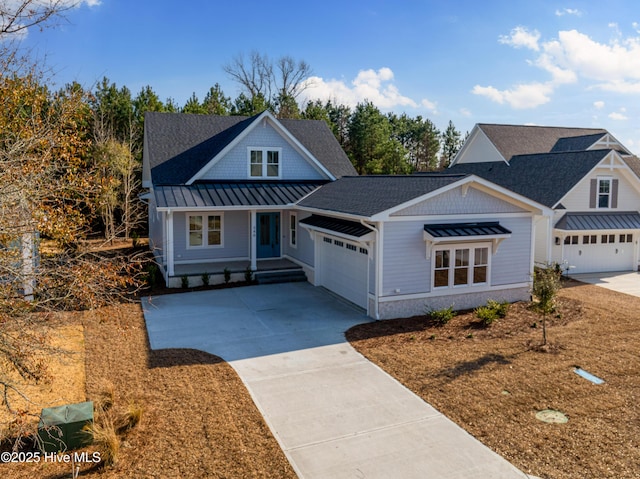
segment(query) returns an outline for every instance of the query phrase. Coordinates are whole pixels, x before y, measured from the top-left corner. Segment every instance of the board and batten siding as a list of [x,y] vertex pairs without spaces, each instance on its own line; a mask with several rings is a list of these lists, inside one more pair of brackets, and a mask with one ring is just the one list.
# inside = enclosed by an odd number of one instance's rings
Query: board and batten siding
[[327,178],[309,162],[303,156],[268,123],[265,127],[262,123],[255,128],[230,151],[206,172],[202,178],[204,180],[228,180],[249,179],[249,164],[248,147],[265,148],[281,148],[280,167],[281,180],[321,180]]
[[223,247],[215,247],[187,248],[187,217],[192,214],[200,215],[221,214],[220,212],[211,211],[209,212],[180,212],[174,213],[174,256],[176,263],[195,260],[212,261],[228,258],[248,258],[250,245],[249,240],[249,211],[224,211],[223,216]]
[[511,203],[479,190],[470,186],[464,195],[462,187],[458,187],[429,199],[394,213],[392,216],[446,215],[449,214],[476,214],[517,213],[524,212],[525,210]]
[[[431,289],[431,262],[434,256],[426,257],[426,245],[423,234],[425,221],[409,221],[405,222],[387,222],[384,227],[383,264],[382,296],[428,293]],[[511,237],[502,241],[497,251],[491,256],[491,286],[528,283],[530,280],[532,216],[498,217],[482,221],[499,221],[502,226],[512,231]],[[443,223],[464,222],[460,220],[454,221],[443,221]],[[465,222],[475,222],[471,216]]]

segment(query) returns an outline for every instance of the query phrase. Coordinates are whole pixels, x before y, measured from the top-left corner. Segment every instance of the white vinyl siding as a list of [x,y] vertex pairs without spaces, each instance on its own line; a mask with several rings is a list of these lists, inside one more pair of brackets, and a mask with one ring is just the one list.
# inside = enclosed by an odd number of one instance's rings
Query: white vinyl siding
[[584,177],[568,195],[561,199],[560,203],[566,208],[565,212],[581,212],[589,210],[590,202],[591,180],[596,180],[600,177],[608,176],[614,180],[618,180],[617,185],[617,204],[614,208],[619,211],[638,211],[638,206],[640,203],[640,192],[633,187],[628,179],[618,170],[614,170],[613,175],[609,169],[596,169],[591,175]]

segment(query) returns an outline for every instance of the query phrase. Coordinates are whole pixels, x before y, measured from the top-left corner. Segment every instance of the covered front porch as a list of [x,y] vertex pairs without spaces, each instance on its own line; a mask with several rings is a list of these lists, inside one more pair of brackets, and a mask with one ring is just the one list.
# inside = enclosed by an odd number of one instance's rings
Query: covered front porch
[[255,269],[253,269],[250,260],[204,262],[196,264],[176,264],[174,267],[174,275],[167,275],[167,287],[181,287],[185,277],[189,287],[194,287],[204,285],[204,278],[207,277],[210,285],[221,284],[225,283],[225,270],[228,270],[230,275],[230,282],[234,282],[245,281],[245,276],[248,270],[252,271],[254,277],[258,277],[262,274],[269,273],[294,272],[303,272],[303,268],[299,265],[287,259],[281,258],[274,259],[261,259],[256,261]]

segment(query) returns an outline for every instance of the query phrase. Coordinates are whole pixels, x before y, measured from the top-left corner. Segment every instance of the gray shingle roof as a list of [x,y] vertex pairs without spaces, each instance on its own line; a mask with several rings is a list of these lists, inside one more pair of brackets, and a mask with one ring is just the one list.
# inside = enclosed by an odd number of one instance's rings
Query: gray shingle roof
[[451,173],[465,173],[477,175],[549,207],[553,207],[576,184],[604,158],[612,150],[588,150],[590,151],[568,152],[513,156],[508,164],[501,161],[495,162],[457,164],[446,170]]
[[575,231],[600,230],[625,230],[640,229],[640,214],[637,212],[590,212],[588,213],[567,213],[556,223],[555,228],[562,230]]
[[344,177],[334,182],[328,183],[298,203],[300,206],[355,215],[365,217],[369,217],[458,181],[469,175],[466,174],[450,174],[435,173],[410,176],[368,176]]
[[[153,185],[183,184],[191,178],[253,122],[258,117],[223,116],[149,112],[145,116],[145,141]],[[353,166],[324,121],[316,120],[279,120],[304,147],[308,149],[323,166],[336,177],[357,174]]]
[[596,134],[572,137],[560,138],[553,147],[550,152],[585,151],[604,136],[601,132]]
[[160,185],[153,188],[157,207],[162,208],[186,208],[245,206],[286,206],[294,203],[325,183],[314,181],[288,182],[239,182],[227,181],[229,182],[203,183],[196,183],[192,185]]
[[550,153],[560,140],[564,139],[558,147],[565,151],[570,147],[574,148],[578,146],[578,141],[566,140],[570,138],[581,137],[580,146],[590,139],[595,139],[589,146],[594,143],[608,131],[601,129],[553,127],[515,125],[477,124],[507,161],[514,156],[538,153]]

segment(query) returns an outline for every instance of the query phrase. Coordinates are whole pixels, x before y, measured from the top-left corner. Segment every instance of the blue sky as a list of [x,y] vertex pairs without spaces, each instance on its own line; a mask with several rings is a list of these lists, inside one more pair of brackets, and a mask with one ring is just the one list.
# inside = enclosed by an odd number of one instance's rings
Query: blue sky
[[308,62],[314,71],[313,86],[305,91],[310,97],[331,98],[352,105],[367,98],[384,110],[429,118],[442,130],[450,119],[463,134],[477,122],[592,127],[605,127],[634,152],[640,152],[640,9],[635,1],[520,1],[332,0],[317,2],[290,1],[216,0],[86,0],[54,29],[30,30],[22,42],[47,60],[59,85],[75,80],[89,88],[105,75],[119,86],[127,85],[135,95],[144,85],[151,85],[163,100],[171,96],[181,106],[193,92],[202,100],[209,87],[219,82],[227,96],[234,98],[240,91],[221,69],[237,54],[255,50],[274,58],[285,55]]

